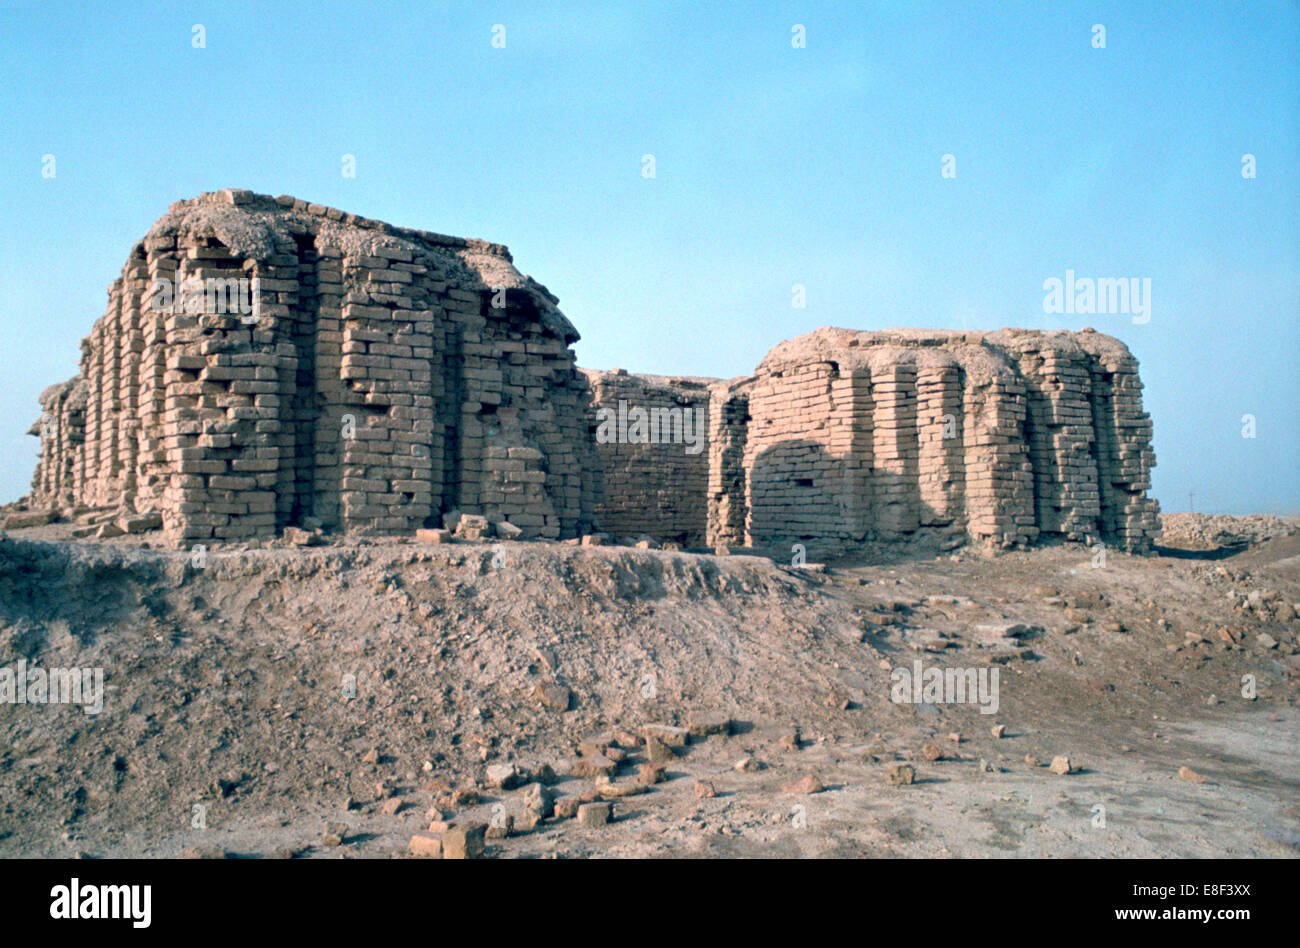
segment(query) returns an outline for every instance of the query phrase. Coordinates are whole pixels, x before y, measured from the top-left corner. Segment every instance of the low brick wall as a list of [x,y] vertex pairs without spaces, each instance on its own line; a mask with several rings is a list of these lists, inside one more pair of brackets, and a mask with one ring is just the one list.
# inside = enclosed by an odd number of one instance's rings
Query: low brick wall
[[608,371],[582,370],[588,378],[593,398],[589,426],[599,465],[594,472],[595,488],[594,518],[601,529],[621,537],[635,538],[643,533],[661,541],[674,541],[690,547],[704,544],[707,528],[709,384],[717,380],[637,375],[619,369]]

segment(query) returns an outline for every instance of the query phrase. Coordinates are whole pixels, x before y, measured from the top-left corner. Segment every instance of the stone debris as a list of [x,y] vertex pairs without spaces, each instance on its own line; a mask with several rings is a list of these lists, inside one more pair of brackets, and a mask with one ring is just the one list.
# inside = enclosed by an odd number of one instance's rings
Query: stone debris
[[589,755],[577,759],[572,764],[569,771],[570,775],[582,779],[593,779],[600,776],[612,777],[617,772],[617,763],[601,755]]
[[485,773],[486,781],[488,786],[495,789],[509,790],[522,783],[521,775],[514,764],[507,763],[487,766]]
[[520,768],[521,782],[538,782],[548,785],[556,783],[560,778],[549,763],[541,763],[527,768]]
[[822,792],[825,788],[819,778],[814,775],[806,775],[794,783],[784,785],[782,788],[783,792],[794,794],[814,794]]
[[687,729],[690,737],[699,739],[712,735],[729,735],[731,727],[731,720],[729,716],[721,712],[693,711],[688,714],[687,723]]
[[479,792],[473,787],[462,787],[454,790],[440,797],[437,801],[437,806],[444,810],[455,811],[467,807],[477,805],[480,801]]
[[224,849],[217,847],[188,847],[182,851],[182,858],[193,860],[212,859],[225,859],[230,858],[230,854]]
[[319,531],[311,531],[297,527],[286,527],[283,532],[283,538],[292,545],[306,547],[323,545],[326,541]]
[[638,782],[618,784],[611,777],[601,776],[595,779],[595,789],[601,799],[615,799],[642,794],[646,792],[648,788],[645,784]]
[[163,527],[162,513],[153,512],[145,514],[121,517],[116,523],[125,534],[138,534]]
[[568,710],[571,702],[571,694],[569,688],[553,683],[538,683],[535,687],[533,693],[534,698],[546,709],[556,712],[564,712]]
[[337,822],[327,822],[324,827],[321,839],[321,845],[328,847],[337,847],[341,845],[347,837],[350,828],[345,824]]
[[673,748],[653,736],[645,737],[646,756],[651,764],[662,764],[675,760],[676,754]]
[[974,625],[973,630],[977,637],[991,642],[998,643],[1041,632],[1041,629],[1023,623],[1009,622],[1000,622],[998,623],[987,623]]
[[525,810],[536,814],[539,818],[544,819],[550,817],[554,811],[554,792],[539,782],[529,784],[523,788],[522,802]]
[[851,706],[851,701],[848,695],[837,689],[830,692],[825,701],[826,706],[835,710],[843,711],[848,710]]
[[583,803],[577,807],[577,820],[580,825],[587,828],[594,828],[607,824],[612,818],[612,805],[606,802],[594,803]]
[[904,763],[896,763],[889,766],[886,773],[886,778],[889,785],[900,786],[914,784],[916,776],[916,771],[912,765]]
[[590,755],[594,756],[605,755],[611,747],[615,747],[618,743],[613,732],[603,732],[580,739],[577,746],[579,754],[585,756]]
[[703,780],[698,780],[694,782],[693,791],[697,798],[712,798],[716,796],[717,792],[712,782]]
[[638,764],[636,779],[642,784],[646,786],[651,786],[662,782],[665,778],[665,764],[647,763]]
[[1181,513],[1164,515],[1162,541],[1164,545],[1193,550],[1210,550],[1224,548],[1236,548],[1260,543],[1271,538],[1289,536],[1296,532],[1295,519],[1259,514],[1240,516]]
[[1077,766],[1073,764],[1068,756],[1058,755],[1053,758],[1049,768],[1052,773],[1059,775],[1067,775],[1077,770]]
[[439,834],[429,832],[415,833],[409,840],[408,849],[412,855],[424,857],[440,857],[442,853],[442,840]]
[[1207,778],[1199,774],[1186,766],[1181,766],[1178,772],[1178,778],[1183,781],[1200,784],[1208,782]]
[[688,742],[689,734],[688,729],[662,724],[649,724],[642,727],[642,735],[647,738],[652,737],[673,748],[685,748]]
[[487,826],[481,823],[474,823],[461,826],[453,826],[442,834],[442,845],[443,857],[449,859],[478,859],[486,852],[484,843]]
[[52,522],[56,519],[55,512],[51,510],[32,511],[12,513],[6,517],[3,523],[3,529],[11,530],[43,526]]
[[462,514],[459,518],[453,533],[457,539],[476,541],[490,537],[492,533],[492,527],[486,516],[474,514]]
[[493,531],[498,538],[508,540],[516,540],[522,537],[524,530],[508,521],[498,521],[493,524]]

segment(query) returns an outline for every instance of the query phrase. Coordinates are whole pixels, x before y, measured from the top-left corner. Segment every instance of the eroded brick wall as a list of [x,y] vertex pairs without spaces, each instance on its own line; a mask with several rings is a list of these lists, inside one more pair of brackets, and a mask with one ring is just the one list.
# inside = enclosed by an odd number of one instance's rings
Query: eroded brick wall
[[[574,536],[591,518],[586,383],[575,367],[571,345],[579,337],[545,288],[516,272],[503,246],[399,228],[295,200],[229,190],[176,204],[133,251],[121,277],[110,289],[108,311],[84,342],[80,377],[43,399],[42,450],[33,493],[47,502],[158,511],[176,542],[268,536],[310,517],[343,531],[400,532],[435,522],[453,509],[512,521],[527,536]],[[249,288],[247,312],[205,295],[196,309],[177,302],[189,280],[206,287],[211,279],[223,288],[243,279]]]
[[1100,540],[1134,551],[1147,551],[1159,529],[1156,502],[1146,496],[1153,459],[1150,418],[1142,409],[1136,361],[1119,340],[1090,331],[1046,333],[1016,330],[991,333],[817,331],[775,347],[752,378],[713,386],[711,464],[708,496],[709,541],[772,546],[810,540],[841,544],[906,537],[928,530],[1006,547],[1026,545],[1044,536]]
[[[1147,494],[1154,457],[1136,361],[1120,341],[1094,332],[818,331],[775,346],[751,377],[724,381],[577,370],[572,346],[579,336],[545,288],[517,271],[501,245],[394,227],[295,199],[226,190],[175,204],[132,252],[109,292],[109,308],[83,342],[80,376],[42,392],[41,455],[32,487],[36,502],[160,513],[169,537],[183,543],[271,536],[308,520],[344,532],[406,532],[458,511],[512,522],[525,537],[568,538],[596,526],[619,537],[649,536],[683,543],[773,546],[809,540],[848,544],[937,534],[945,548],[970,539],[998,547],[1023,546],[1041,538],[1094,539],[1143,552],[1158,532],[1157,505]],[[218,305],[203,291],[197,309],[176,302],[194,282],[230,293],[246,284],[248,309]],[[601,412],[615,417],[614,437],[601,437]]]
[[601,529],[619,537],[636,538],[643,533],[661,541],[675,541],[691,547],[703,544],[707,533],[709,462],[709,384],[717,380],[635,375],[618,369],[609,371],[584,370],[593,394],[589,430],[598,462],[593,471],[595,519]]

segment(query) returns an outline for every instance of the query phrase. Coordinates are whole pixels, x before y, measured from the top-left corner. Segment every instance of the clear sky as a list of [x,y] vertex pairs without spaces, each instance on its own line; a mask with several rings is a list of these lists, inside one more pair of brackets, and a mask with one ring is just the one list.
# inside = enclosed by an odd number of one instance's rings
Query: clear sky
[[[1122,338],[1139,358],[1155,429],[1154,493],[1167,511],[1300,513],[1300,6],[1293,2],[951,3],[479,2],[473,3],[5,3],[0,22],[0,502],[25,494],[34,468],[39,390],[76,372],[79,341],[105,309],[105,292],[132,247],[173,200],[228,186],[292,195],[398,224],[507,243],[520,269],[549,287],[580,332],[579,364],[661,374],[744,375],[774,343],[818,327],[1077,328],[1089,325]],[[1044,280],[1077,276],[1151,279],[1151,316],[1045,314]],[[343,155],[355,155],[356,177],[343,177]],[[806,307],[793,306],[793,285],[806,287]],[[1243,438],[1243,415],[1254,416],[1255,438]],[[1247,153],[1257,176],[1242,177]]]

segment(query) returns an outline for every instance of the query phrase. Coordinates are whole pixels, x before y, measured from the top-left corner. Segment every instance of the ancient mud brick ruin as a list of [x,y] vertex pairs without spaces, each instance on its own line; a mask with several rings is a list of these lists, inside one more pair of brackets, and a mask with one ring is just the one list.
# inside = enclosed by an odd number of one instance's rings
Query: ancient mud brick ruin
[[969,539],[1001,546],[1024,545],[1048,534],[1074,540],[1099,539],[1135,551],[1147,550],[1158,530],[1157,504],[1146,496],[1153,459],[1150,418],[1142,411],[1136,361],[1121,342],[1102,334],[1013,330],[989,333],[917,331],[857,332],[824,328],[774,347],[752,377],[713,385],[708,524],[709,542],[760,546],[808,539],[842,544],[895,538],[927,529],[952,536],[951,546]]
[[708,432],[710,393],[707,385],[718,380],[637,375],[618,369],[607,371],[584,370],[592,390],[597,460],[594,476],[595,518],[602,529],[626,538],[646,534],[660,541],[673,541],[689,547],[702,545],[706,539],[707,517],[705,500],[709,474]]
[[176,203],[135,248],[109,294],[109,308],[82,345],[81,376],[42,394],[41,459],[33,488],[47,502],[160,511],[168,534],[177,542],[266,536],[311,517],[339,530],[406,531],[456,509],[512,521],[526,536],[555,537],[577,533],[589,515],[591,455],[586,413],[586,379],[573,368],[576,333],[545,288],[516,272],[504,246],[394,227],[298,200],[224,191]]
[[1135,360],[1120,341],[1094,332],[817,331],[775,346],[751,376],[726,381],[578,370],[572,346],[579,336],[546,288],[517,272],[503,246],[403,229],[288,197],[226,190],[175,204],[136,247],[109,293],[109,310],[83,342],[80,375],[41,394],[41,452],[31,500],[50,507],[116,507],[128,514],[158,514],[173,544],[270,537],[295,524],[342,532],[404,533],[462,512],[513,524],[523,537],[568,538],[598,528],[620,537],[650,536],[691,546],[777,547],[805,541],[841,548],[878,541],[930,538],[946,549],[971,540],[993,547],[1022,546],[1047,537],[1099,540],[1132,551],[1147,551],[1158,530],[1157,505],[1146,494],[1154,458]]

